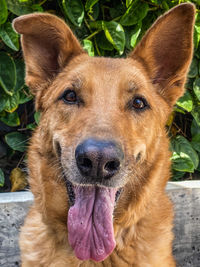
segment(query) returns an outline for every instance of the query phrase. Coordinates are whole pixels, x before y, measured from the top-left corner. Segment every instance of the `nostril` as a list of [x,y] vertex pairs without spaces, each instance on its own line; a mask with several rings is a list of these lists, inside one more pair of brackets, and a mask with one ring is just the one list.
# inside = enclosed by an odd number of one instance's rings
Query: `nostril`
[[81,164],[79,164],[83,167],[90,169],[92,168],[92,161],[91,160],[87,158],[84,158],[81,160]]
[[113,160],[115,161],[110,161],[105,164],[104,169],[109,172],[115,172],[119,169],[120,165],[120,162],[117,160]]
[[77,163],[80,170],[85,173],[89,172],[92,168],[92,161],[88,158],[83,157],[79,157],[77,160]]

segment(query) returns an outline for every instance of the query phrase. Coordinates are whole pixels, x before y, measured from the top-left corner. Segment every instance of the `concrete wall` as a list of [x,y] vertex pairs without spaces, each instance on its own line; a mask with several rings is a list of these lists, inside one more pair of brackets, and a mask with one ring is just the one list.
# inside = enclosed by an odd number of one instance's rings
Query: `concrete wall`
[[13,267],[20,266],[20,261],[18,241],[18,236],[20,227],[23,223],[24,218],[33,200],[32,194],[28,192],[18,192],[14,193],[0,193],[0,267]]
[[[186,182],[172,182],[168,184],[167,191],[174,204],[176,216],[175,217],[175,226],[174,230],[176,238],[175,238],[173,251],[177,261],[177,266],[184,267],[200,267],[200,181],[188,181]],[[15,267],[20,265],[20,261],[18,243],[18,235],[20,226],[23,224],[23,220],[33,200],[33,195],[29,192],[19,192],[15,193],[1,193],[0,196],[0,266],[5,267]]]
[[177,266],[184,267],[200,267],[200,181],[186,181],[184,182],[179,182],[169,183],[167,189],[168,193],[174,204],[175,213],[174,230],[175,236],[173,252],[177,261]]

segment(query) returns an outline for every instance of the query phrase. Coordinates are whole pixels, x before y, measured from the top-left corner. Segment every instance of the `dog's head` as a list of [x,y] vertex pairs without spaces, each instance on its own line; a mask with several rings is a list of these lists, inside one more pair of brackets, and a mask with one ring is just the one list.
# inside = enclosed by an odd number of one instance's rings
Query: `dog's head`
[[[158,166],[165,163],[169,169],[167,141],[164,127],[170,112],[177,99],[183,94],[186,77],[192,55],[192,40],[194,16],[194,7],[190,4],[184,4],[175,8],[157,20],[136,48],[126,59],[98,58],[88,57],[71,31],[61,19],[49,14],[33,14],[20,17],[14,20],[14,29],[22,35],[22,44],[26,66],[26,82],[36,96],[36,108],[40,110],[42,114],[41,123],[36,133],[31,146],[34,153],[38,153],[43,164],[37,172],[44,191],[49,189],[49,200],[56,203],[52,204],[51,209],[58,209],[59,216],[66,212],[67,207],[62,203],[66,198],[66,189],[61,188],[66,182],[69,199],[71,206],[68,213],[68,227],[69,241],[79,259],[85,259],[102,260],[110,254],[115,245],[112,219],[115,202],[123,188],[118,205],[117,203],[115,221],[128,207],[128,201],[137,202],[148,179],[151,167],[157,160]],[[168,177],[159,182],[164,185]],[[53,185],[50,190],[49,183]],[[34,167],[37,163],[31,163]],[[40,172],[44,174],[41,178]]]

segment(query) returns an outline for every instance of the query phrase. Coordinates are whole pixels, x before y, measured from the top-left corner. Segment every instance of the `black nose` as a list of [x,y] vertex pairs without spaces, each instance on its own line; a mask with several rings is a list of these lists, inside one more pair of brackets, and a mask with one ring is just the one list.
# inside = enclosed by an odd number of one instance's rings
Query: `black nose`
[[75,156],[78,168],[81,174],[86,177],[89,177],[98,181],[105,179],[111,178],[113,176],[119,171],[124,155],[120,146],[115,143],[111,141],[91,139],[87,139],[82,143],[78,145],[75,152]]

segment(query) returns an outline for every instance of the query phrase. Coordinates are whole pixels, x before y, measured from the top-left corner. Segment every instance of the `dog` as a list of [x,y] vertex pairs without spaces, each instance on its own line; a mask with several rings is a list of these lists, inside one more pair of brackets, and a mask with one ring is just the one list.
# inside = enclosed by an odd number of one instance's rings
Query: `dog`
[[89,57],[65,22],[52,14],[38,13],[20,16],[14,20],[13,27],[21,36],[22,49],[26,65],[26,83],[35,97],[35,106],[41,113],[40,123],[32,137],[28,152],[28,165],[30,172],[30,188],[34,195],[34,202],[26,218],[20,234],[20,242],[22,266],[62,267],[66,266],[75,267],[105,266],[124,267],[128,266],[147,267],[172,267],[176,265],[172,254],[173,228],[173,211],[172,204],[165,192],[165,187],[170,175],[170,161],[169,142],[165,127],[166,123],[176,101],[184,92],[184,85],[192,57],[193,46],[192,41],[195,9],[193,4],[185,3],[175,7],[159,18],[147,32],[135,49],[125,58]]

